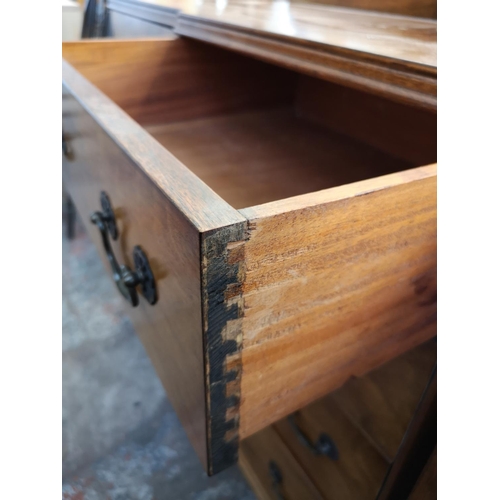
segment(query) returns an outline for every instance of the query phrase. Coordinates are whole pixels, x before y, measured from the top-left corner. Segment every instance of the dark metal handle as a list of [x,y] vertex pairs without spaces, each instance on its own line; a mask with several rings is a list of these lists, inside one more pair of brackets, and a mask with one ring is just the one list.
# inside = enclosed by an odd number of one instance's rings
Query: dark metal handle
[[272,482],[272,486],[277,498],[280,500],[286,500],[283,490],[283,476],[281,470],[275,462],[271,460],[269,463],[269,473],[271,477]]
[[338,449],[331,437],[325,433],[321,433],[315,444],[311,442],[298,426],[295,420],[295,413],[287,417],[300,442],[309,449],[316,455],[323,455],[334,461],[339,460],[339,454]]
[[139,246],[135,246],[133,250],[133,257],[135,268],[134,272],[127,266],[123,264],[119,264],[114,254],[109,240],[108,233],[116,240],[118,235],[114,213],[109,198],[105,192],[101,192],[101,203],[103,210],[94,212],[91,216],[91,222],[97,226],[101,234],[103,245],[109,262],[111,266],[114,281],[119,291],[134,308],[138,305],[138,296],[136,287],[141,285],[143,294],[147,301],[151,304],[156,303],[157,297],[155,281],[147,257]]

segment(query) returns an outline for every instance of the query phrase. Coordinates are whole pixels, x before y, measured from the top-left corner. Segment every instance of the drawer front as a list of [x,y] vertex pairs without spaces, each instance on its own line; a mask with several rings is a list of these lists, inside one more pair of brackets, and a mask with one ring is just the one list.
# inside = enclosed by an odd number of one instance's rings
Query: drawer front
[[[276,430],[303,469],[318,488],[325,499],[340,500],[375,500],[389,466],[382,456],[343,414],[330,398],[326,398],[305,408],[294,415],[275,424]],[[319,454],[312,449],[323,449],[323,453]]]
[[132,253],[135,245],[140,245],[149,260],[157,286],[158,301],[152,306],[140,294],[138,307],[130,307],[130,316],[138,333],[199,456],[206,463],[204,444],[206,440],[205,422],[204,363],[201,339],[202,335],[199,252],[199,234],[189,222],[130,160],[92,118],[69,92],[63,89],[63,131],[72,156],[63,161],[63,182],[75,204],[88,233],[98,249],[108,273],[110,269],[99,230],[90,221],[91,213],[101,210],[100,195],[102,190],[108,194],[115,212],[119,234],[117,241],[110,241],[118,262],[133,268]]
[[351,379],[339,389],[332,393],[331,397],[342,411],[350,420],[370,441],[388,461],[392,462],[395,458],[404,436],[414,415],[420,400],[431,377],[437,358],[437,348],[436,341],[432,340],[391,361],[362,377]]
[[[75,68],[64,62],[63,129],[73,154],[65,162],[64,181],[106,263],[99,232],[87,219],[99,206],[100,192],[107,191],[116,210],[120,235],[111,245],[119,261],[130,266],[133,247],[140,244],[148,256],[158,283],[159,302],[152,306],[143,300],[130,314],[188,433],[209,472],[216,472],[238,460],[238,442],[341,386],[349,377],[361,375],[436,335],[436,165],[413,168],[347,139],[341,134],[321,131],[296,115],[294,90],[299,75],[212,47],[182,39],[122,41],[110,40],[65,44],[63,53]],[[211,182],[213,172],[233,194],[255,177],[253,187],[281,181],[267,173],[289,166],[289,144],[301,143],[301,156],[322,147],[320,156],[310,156],[324,172],[338,162],[340,177],[316,191],[290,197],[279,194],[275,201],[236,210],[201,181]],[[309,163],[309,156],[304,156],[283,174],[295,192]],[[268,120],[272,106],[286,110],[279,117],[279,135],[269,130]],[[235,116],[240,125],[233,141],[223,140],[231,124],[224,116]],[[147,127],[158,127],[156,140],[146,132]],[[355,166],[360,177],[347,175]]]
[[269,427],[242,441],[240,448],[239,465],[260,500],[306,500],[322,499],[321,495],[273,427]]

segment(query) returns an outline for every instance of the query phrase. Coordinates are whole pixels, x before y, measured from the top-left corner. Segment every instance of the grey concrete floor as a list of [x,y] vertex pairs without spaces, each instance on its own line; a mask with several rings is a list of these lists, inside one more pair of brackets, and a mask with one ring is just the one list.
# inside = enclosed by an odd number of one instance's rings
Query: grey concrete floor
[[81,224],[77,222],[75,238],[70,242],[63,233],[63,307],[62,368],[63,373],[62,428],[63,454],[62,473],[63,479],[62,498],[66,500],[255,500],[254,495],[236,466],[212,478],[207,477],[184,431],[126,314],[128,305],[115,289]]

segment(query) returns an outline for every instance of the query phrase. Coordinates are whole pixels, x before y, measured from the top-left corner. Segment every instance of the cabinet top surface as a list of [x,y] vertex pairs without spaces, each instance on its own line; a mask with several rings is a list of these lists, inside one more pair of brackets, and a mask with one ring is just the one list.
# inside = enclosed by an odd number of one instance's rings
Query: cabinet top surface
[[333,49],[342,52],[373,57],[384,60],[395,60],[412,66],[425,67],[429,71],[435,71],[437,64],[436,52],[437,24],[436,20],[403,16],[378,12],[309,3],[292,2],[285,0],[137,0],[131,3],[139,3],[179,10],[183,17],[196,18],[206,23],[220,24],[237,31],[244,30],[270,37],[278,37],[284,41]]

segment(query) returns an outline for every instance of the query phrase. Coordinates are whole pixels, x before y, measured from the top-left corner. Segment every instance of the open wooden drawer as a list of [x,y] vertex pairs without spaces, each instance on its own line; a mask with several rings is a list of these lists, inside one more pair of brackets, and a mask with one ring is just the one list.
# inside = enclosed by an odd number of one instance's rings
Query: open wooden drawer
[[[108,267],[104,239],[118,262],[132,269],[148,258],[158,297],[153,298],[150,278],[139,287],[138,305],[129,309],[134,325],[207,472],[214,473],[237,461],[239,441],[342,385],[351,376],[361,374],[436,335],[436,165],[436,115],[188,39],[122,41],[104,40],[63,44],[63,141],[67,150],[63,162],[63,181]],[[130,293],[134,280],[118,269],[113,273],[125,296]],[[100,207],[101,192],[109,195],[118,233],[113,235],[109,207]],[[100,211],[102,232],[89,219],[95,211]],[[138,257],[133,248],[138,244],[144,252]]]

